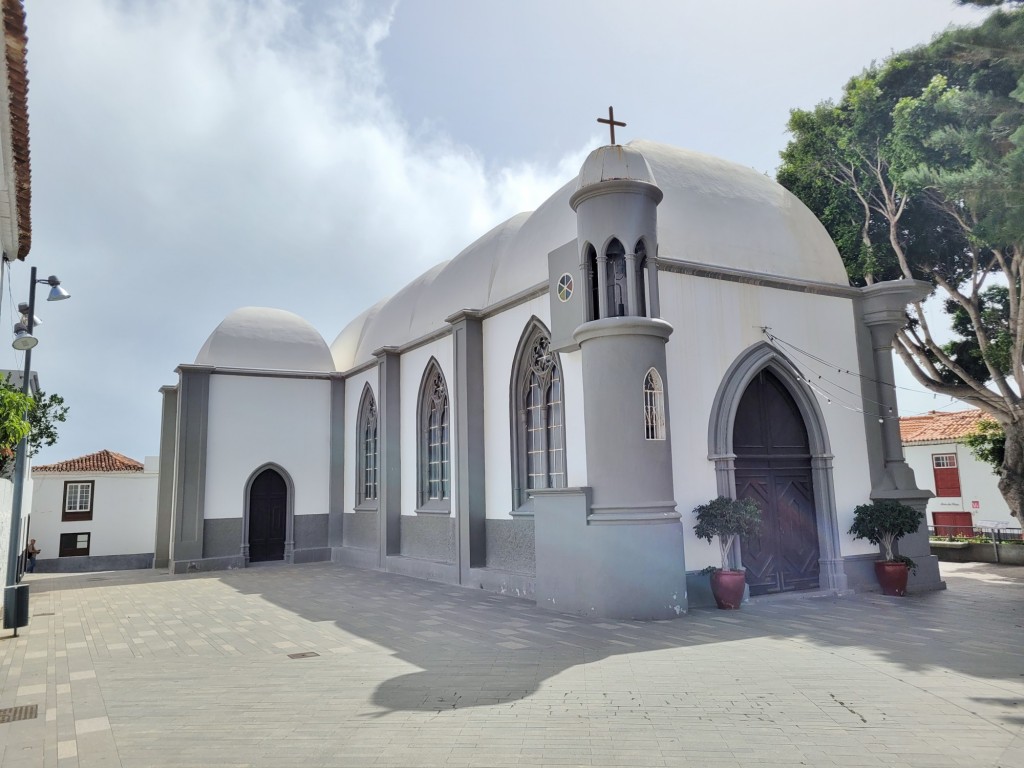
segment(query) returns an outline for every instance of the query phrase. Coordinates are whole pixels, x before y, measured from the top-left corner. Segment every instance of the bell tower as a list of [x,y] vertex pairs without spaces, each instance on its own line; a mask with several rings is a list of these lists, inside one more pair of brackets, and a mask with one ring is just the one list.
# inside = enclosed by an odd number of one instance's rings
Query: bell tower
[[[537,498],[537,604],[579,602],[606,617],[646,619],[671,618],[687,610],[682,526],[674,498],[669,403],[667,395],[666,346],[673,327],[659,317],[657,207],[664,196],[645,157],[635,148],[614,144],[595,149],[581,166],[577,188],[569,200],[577,221],[575,280],[586,301],[571,339],[580,352],[582,367],[587,478],[586,525],[570,536],[575,580],[574,591],[548,595],[541,565],[543,500]],[[609,109],[609,127],[618,125]]]

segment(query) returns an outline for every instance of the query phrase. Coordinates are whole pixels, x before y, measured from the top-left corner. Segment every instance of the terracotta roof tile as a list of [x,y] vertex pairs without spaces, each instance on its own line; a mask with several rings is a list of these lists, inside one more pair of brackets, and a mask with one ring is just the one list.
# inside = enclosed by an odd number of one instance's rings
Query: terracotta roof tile
[[107,450],[102,450],[92,454],[52,464],[32,467],[32,472],[141,472],[145,469],[143,464],[124,455]]
[[974,431],[979,421],[990,417],[977,408],[968,410],[952,412],[931,412],[922,416],[900,417],[900,432],[902,444],[942,441],[955,442]]

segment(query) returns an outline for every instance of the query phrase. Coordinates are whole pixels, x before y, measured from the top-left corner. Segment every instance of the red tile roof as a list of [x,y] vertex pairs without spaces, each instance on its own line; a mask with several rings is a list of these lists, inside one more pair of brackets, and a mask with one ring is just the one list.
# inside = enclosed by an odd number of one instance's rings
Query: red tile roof
[[52,464],[32,467],[32,472],[141,472],[145,469],[143,464],[124,455],[107,450],[102,450],[92,454]]
[[28,83],[26,60],[27,37],[25,21],[25,11],[21,0],[2,0],[0,6],[3,28],[4,57],[7,71],[7,87],[6,100],[10,118],[11,146],[13,157],[13,188],[10,192],[16,202],[19,252],[15,256],[23,261],[31,248],[31,175],[29,146]]
[[900,418],[900,433],[903,444],[931,442],[955,442],[974,431],[979,421],[991,418],[978,409],[971,409],[957,412],[941,412],[933,411],[923,415]]

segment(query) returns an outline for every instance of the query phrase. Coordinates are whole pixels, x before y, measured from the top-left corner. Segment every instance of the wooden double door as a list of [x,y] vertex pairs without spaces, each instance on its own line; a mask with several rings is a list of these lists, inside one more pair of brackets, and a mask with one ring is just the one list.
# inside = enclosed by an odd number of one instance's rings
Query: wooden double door
[[284,560],[285,543],[287,528],[287,510],[288,494],[286,482],[279,472],[268,468],[260,473],[253,481],[249,493],[249,561],[254,562]]
[[736,460],[736,481],[737,497],[754,499],[762,509],[762,524],[759,536],[742,539],[742,558],[751,595],[817,588],[819,584],[819,545],[808,436],[802,416],[793,398],[775,375],[766,369],[751,382],[740,401],[734,424],[733,443]]

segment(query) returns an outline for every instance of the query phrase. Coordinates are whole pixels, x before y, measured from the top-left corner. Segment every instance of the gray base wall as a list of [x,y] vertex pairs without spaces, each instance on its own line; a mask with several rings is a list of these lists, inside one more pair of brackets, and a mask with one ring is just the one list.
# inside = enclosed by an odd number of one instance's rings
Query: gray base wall
[[456,519],[448,515],[402,515],[400,519],[401,556],[444,563],[455,563],[457,540]]
[[486,568],[471,568],[468,577],[463,583],[464,587],[481,589],[499,594],[532,600],[536,599],[535,584],[535,578],[530,575],[505,570]]
[[37,559],[34,573],[70,573],[117,570],[149,569],[153,567],[154,553],[140,553],[136,554],[97,556],[84,556],[66,557],[41,560]]
[[344,547],[378,550],[379,546],[379,521],[377,512],[344,513],[342,525]]
[[329,514],[317,514],[315,515],[295,515],[293,519],[293,534],[294,550],[301,550],[317,548],[328,548],[328,532]]
[[717,607],[710,585],[710,575],[699,571],[686,572],[687,598],[689,608],[698,608]]
[[240,556],[243,533],[243,518],[237,518],[205,519],[203,530],[203,559]]
[[992,543],[970,543],[964,548],[943,548],[932,545],[932,550],[940,562],[972,562],[999,563],[1009,565],[1024,565],[1024,545],[1016,544],[998,544],[998,560]]
[[565,613],[615,619],[644,620],[676,618],[688,610],[682,527],[677,520],[656,523],[588,524],[589,488],[539,492],[534,496],[536,535],[536,601],[538,606]]
[[515,518],[511,519],[488,519],[485,523],[486,547],[486,568],[497,569],[533,576],[536,572],[535,549],[535,527],[533,518]]

